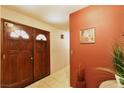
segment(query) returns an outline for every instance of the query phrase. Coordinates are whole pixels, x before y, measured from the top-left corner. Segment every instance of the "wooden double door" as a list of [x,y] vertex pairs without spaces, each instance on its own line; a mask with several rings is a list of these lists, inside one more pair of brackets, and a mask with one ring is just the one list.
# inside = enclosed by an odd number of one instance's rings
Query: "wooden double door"
[[50,58],[49,39],[49,32],[27,26],[19,24],[9,21],[6,20],[2,20],[2,66],[1,64],[2,69],[2,73],[1,78],[2,78],[1,82],[2,87],[24,87],[29,84],[50,74]]

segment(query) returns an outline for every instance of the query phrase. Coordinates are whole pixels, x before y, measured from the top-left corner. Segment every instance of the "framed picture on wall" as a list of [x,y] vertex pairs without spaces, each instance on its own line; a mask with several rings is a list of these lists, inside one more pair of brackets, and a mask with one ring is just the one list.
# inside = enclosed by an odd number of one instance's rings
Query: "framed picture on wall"
[[89,28],[87,29],[81,30],[80,33],[80,43],[82,43],[87,44],[85,43],[90,44],[96,43],[95,42],[95,30],[97,29],[93,28]]

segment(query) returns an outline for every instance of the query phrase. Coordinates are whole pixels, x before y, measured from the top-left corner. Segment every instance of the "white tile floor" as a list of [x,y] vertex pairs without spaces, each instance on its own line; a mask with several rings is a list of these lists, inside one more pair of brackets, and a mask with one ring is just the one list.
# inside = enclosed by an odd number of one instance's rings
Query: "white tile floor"
[[54,73],[49,76],[47,76],[47,77],[40,80],[26,87],[27,88],[69,88],[70,86],[69,81],[70,83],[70,78],[69,74],[70,76],[69,71],[69,67],[66,67]]

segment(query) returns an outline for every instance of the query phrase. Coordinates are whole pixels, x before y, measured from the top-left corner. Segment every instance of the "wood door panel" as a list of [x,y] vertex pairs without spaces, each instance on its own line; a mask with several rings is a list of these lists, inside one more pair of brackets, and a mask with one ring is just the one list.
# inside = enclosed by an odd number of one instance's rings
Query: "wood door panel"
[[18,56],[20,47],[18,46],[20,41],[19,38],[17,38],[15,39],[10,37],[10,33],[12,32],[10,28],[6,27],[4,29],[4,36],[3,36],[5,41],[4,42],[4,50],[5,58],[2,63],[2,87],[6,87],[13,86],[14,88],[13,84],[19,81],[19,75],[18,70],[19,72],[18,66],[19,58]]
[[7,50],[12,51],[16,51],[17,50],[18,52],[19,49],[18,44],[19,46],[19,41],[17,40],[10,40],[12,41],[8,40],[7,41],[6,45],[7,47],[6,51],[9,51]]
[[33,60],[30,58],[33,58],[33,36],[32,38],[33,34],[33,30],[30,28],[24,27],[20,28],[25,32],[26,32],[26,33],[29,37],[30,38],[26,39],[22,37],[21,40],[20,56],[20,61],[21,59],[20,64],[20,70],[21,68],[20,75],[21,81],[26,82],[32,82],[33,80]]
[[32,66],[33,63],[30,58],[32,57],[30,56],[32,56],[30,51],[29,54],[26,50],[26,52],[24,51],[20,52],[24,55],[20,55],[20,63],[18,64],[20,64],[19,68],[21,69],[20,72],[20,79],[22,80],[29,79],[30,80],[34,78],[32,78],[33,76],[33,72],[32,74],[33,70],[33,64]]
[[[31,83],[33,80],[33,64],[31,59],[30,58],[34,55],[32,54],[33,48],[33,40],[32,36],[33,32],[32,28],[27,27],[27,28],[20,25],[15,24],[10,22],[7,24],[7,22],[5,22],[4,29],[4,38],[5,42],[4,46],[4,53],[6,57],[3,63],[2,72],[2,86],[5,87],[22,87],[26,85]],[[9,24],[9,27],[8,25]]]
[[[18,63],[17,65],[18,61],[18,57],[17,59],[18,51],[17,53],[13,52],[15,53],[9,53],[6,55],[7,59],[5,59],[3,66],[2,64],[3,68],[2,66],[4,72],[5,71],[5,73],[3,73],[3,75],[2,79],[4,79],[1,81],[5,81],[2,83],[6,84],[10,84],[18,81],[18,77],[17,72],[18,74],[17,70],[18,72]],[[16,59],[15,60],[15,58],[16,58]],[[7,64],[9,65],[6,65]]]
[[[10,21],[2,19],[2,31],[3,35],[2,42],[2,55],[4,55],[5,55],[5,59],[4,56],[3,56],[2,61],[2,73],[1,77],[2,81],[2,87],[25,87],[25,86],[50,74],[50,41],[49,32],[38,29],[20,24]],[[36,36],[40,34],[44,34],[47,39],[46,41],[40,40],[36,40]]]
[[37,80],[44,77],[45,75],[45,55],[44,51],[40,50],[43,49],[45,50],[45,48],[42,48],[42,42],[39,46],[39,47],[38,49],[38,44],[36,44],[35,57],[35,64],[34,69],[35,73],[34,71],[34,76],[35,80]]
[[[45,76],[45,47],[43,45],[45,44],[42,44],[42,42],[38,44],[36,44],[36,51],[35,64],[36,68],[35,66],[35,72],[36,70],[35,74],[35,78],[41,78]],[[38,47],[39,47],[39,48],[38,49]]]
[[35,57],[33,58],[35,59],[34,64],[34,80],[37,80],[42,78],[46,76],[46,72],[49,72],[47,71],[46,70],[47,66],[45,65],[47,64],[46,57],[47,59],[46,52],[47,48],[46,45],[46,41],[40,40],[36,40],[36,38],[37,36],[43,34],[41,35],[45,35],[46,34],[41,32],[43,31],[38,30],[40,31],[36,31],[35,33],[34,48]]

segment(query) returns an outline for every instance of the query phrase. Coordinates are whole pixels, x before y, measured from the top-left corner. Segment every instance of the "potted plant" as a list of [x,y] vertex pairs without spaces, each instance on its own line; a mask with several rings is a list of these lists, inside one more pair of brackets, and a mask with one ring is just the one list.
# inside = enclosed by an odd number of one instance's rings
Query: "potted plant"
[[110,69],[101,67],[95,68],[98,70],[104,71],[114,74],[118,85],[120,87],[124,87],[124,50],[122,46],[123,45],[117,44],[116,45],[113,50],[113,56],[112,54],[113,59],[112,62],[113,60],[114,69]]
[[122,46],[123,45],[117,44],[115,48],[113,50],[113,62],[115,70],[115,77],[118,84],[118,86],[123,87],[124,87],[124,50]]

